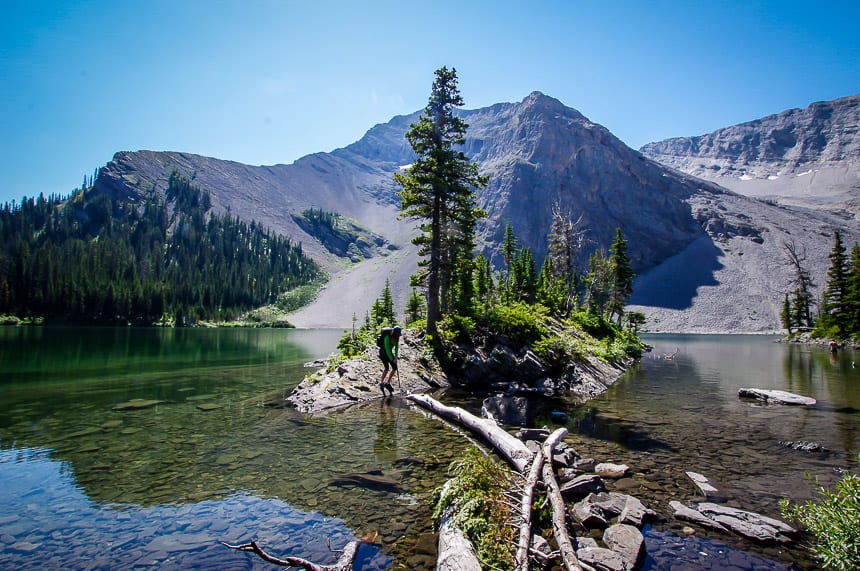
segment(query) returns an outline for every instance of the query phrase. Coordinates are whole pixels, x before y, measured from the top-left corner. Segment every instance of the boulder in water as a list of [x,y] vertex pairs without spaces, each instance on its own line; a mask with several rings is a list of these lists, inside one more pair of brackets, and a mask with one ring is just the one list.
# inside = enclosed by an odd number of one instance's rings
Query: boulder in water
[[816,399],[780,390],[773,390],[753,388],[742,388],[738,390],[738,396],[742,398],[750,398],[770,404],[776,404],[800,406],[813,406],[817,403]]

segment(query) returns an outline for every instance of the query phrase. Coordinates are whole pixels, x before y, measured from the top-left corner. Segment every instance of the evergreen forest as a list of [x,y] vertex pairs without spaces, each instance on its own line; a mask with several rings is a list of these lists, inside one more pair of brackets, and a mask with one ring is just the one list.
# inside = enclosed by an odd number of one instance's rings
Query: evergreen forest
[[51,322],[147,325],[164,322],[180,326],[193,324],[201,320],[222,321],[236,318],[241,313],[275,301],[285,292],[321,279],[324,274],[315,262],[303,254],[301,246],[254,223],[247,223],[227,213],[214,213],[209,193],[174,171],[163,195],[151,189],[141,201],[118,200],[90,185],[64,198],[57,196],[22,199],[21,203],[4,204],[0,212],[0,314],[22,318],[43,318]]

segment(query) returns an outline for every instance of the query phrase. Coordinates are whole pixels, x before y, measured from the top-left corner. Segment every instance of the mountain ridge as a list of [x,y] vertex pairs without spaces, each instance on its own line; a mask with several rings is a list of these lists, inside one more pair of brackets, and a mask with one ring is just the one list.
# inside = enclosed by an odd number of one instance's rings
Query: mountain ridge
[[860,204],[860,93],[830,101],[817,101],[802,109],[790,109],[754,120],[722,128],[704,135],[672,138],[644,145],[640,150],[644,155],[671,168],[717,183],[739,193],[781,203],[839,212],[848,217],[857,218]]
[[[547,95],[534,91],[518,103],[501,103],[479,109],[458,111],[469,125],[464,151],[491,180],[477,195],[478,205],[488,211],[488,219],[478,228],[478,246],[500,266],[497,248],[509,219],[522,244],[533,249],[538,262],[544,257],[553,201],[558,201],[575,219],[581,215],[590,240],[588,252],[583,252],[583,266],[590,250],[608,248],[617,227],[623,229],[637,277],[632,308],[648,314],[652,330],[698,332],[772,332],[779,329],[780,292],[791,278],[783,264],[773,267],[787,239],[802,240],[815,255],[812,274],[823,277],[833,230],[842,230],[846,244],[858,239],[856,225],[831,212],[792,208],[744,197],[717,184],[665,166],[624,145],[609,130]],[[292,316],[298,326],[349,326],[353,313],[362,315],[389,277],[398,307],[402,307],[408,292],[408,277],[415,269],[417,255],[409,240],[415,233],[416,221],[398,220],[399,204],[393,173],[414,160],[404,135],[420,111],[371,127],[359,141],[328,153],[313,153],[290,164],[257,167],[182,153],[118,153],[98,178],[96,186],[104,192],[125,193],[130,199],[147,186],[158,189],[173,167],[211,193],[213,205],[288,235],[332,272],[333,279],[314,304]],[[312,206],[350,217],[401,249],[390,255],[345,267],[295,224],[290,214]],[[751,296],[749,284],[760,284]]]

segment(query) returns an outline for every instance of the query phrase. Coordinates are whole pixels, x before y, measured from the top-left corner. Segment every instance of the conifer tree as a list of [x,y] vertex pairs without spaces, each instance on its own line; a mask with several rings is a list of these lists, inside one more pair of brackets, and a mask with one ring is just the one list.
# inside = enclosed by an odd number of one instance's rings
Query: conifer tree
[[424,301],[413,286],[409,298],[407,299],[405,320],[408,325],[422,318],[424,314]]
[[426,258],[427,314],[426,333],[434,337],[437,332],[437,322],[451,301],[449,291],[458,281],[461,288],[465,283],[463,275],[471,271],[475,223],[484,213],[475,207],[475,189],[485,185],[488,179],[479,175],[476,163],[470,162],[462,151],[454,147],[464,144],[467,125],[464,120],[454,114],[454,109],[463,105],[463,100],[459,92],[456,70],[443,67],[436,71],[429,101],[417,123],[411,125],[406,137],[417,157],[411,166],[402,173],[395,173],[395,180],[403,188],[400,192],[402,215],[422,221],[422,234],[413,241],[420,246],[419,253]]
[[503,260],[508,272],[510,273],[518,250],[518,241],[513,229],[512,223],[508,219],[505,229],[501,249]]
[[379,318],[381,323],[387,324],[393,326],[396,322],[396,315],[394,307],[393,298],[390,286],[390,280],[386,277],[385,285],[381,293],[379,300]]
[[481,310],[485,310],[487,306],[491,303],[494,292],[494,283],[492,270],[489,259],[480,253],[475,260],[474,283],[474,289],[475,305]]
[[611,288],[609,293],[608,318],[612,319],[615,315],[617,324],[620,326],[626,303],[633,291],[633,283],[634,273],[631,266],[631,262],[627,253],[627,242],[624,238],[621,228],[617,228],[615,238],[610,248],[611,262]]
[[565,301],[560,309],[568,313],[576,307],[578,300],[576,289],[577,275],[576,262],[585,240],[585,232],[580,228],[582,216],[574,222],[569,213],[563,212],[560,204],[557,200],[552,206],[552,218],[548,240],[548,256],[552,261],[553,274],[565,287]]
[[848,270],[846,256],[846,250],[843,244],[839,232],[834,232],[834,245],[828,257],[831,263],[828,273],[828,283],[822,300],[822,320],[826,327],[833,327],[838,335],[844,335],[847,329],[846,308],[848,292]]
[[786,259],[793,270],[794,277],[791,283],[794,287],[790,308],[791,322],[795,328],[811,328],[813,324],[813,318],[811,308],[813,300],[812,290],[815,286],[809,271],[805,266],[807,256],[805,248],[796,244],[792,239],[783,243]]
[[592,253],[589,259],[589,269],[585,290],[585,304],[589,313],[596,315],[604,315],[609,299],[609,294],[612,276],[611,264],[609,259],[601,251],[597,250]]
[[786,291],[780,314],[781,323],[783,328],[787,330],[788,334],[792,335],[794,327],[794,317],[792,313],[792,309],[788,293]]
[[855,333],[860,332],[860,244],[855,243],[852,249],[848,266],[848,271],[845,309],[846,315],[846,324],[847,330],[851,333]]

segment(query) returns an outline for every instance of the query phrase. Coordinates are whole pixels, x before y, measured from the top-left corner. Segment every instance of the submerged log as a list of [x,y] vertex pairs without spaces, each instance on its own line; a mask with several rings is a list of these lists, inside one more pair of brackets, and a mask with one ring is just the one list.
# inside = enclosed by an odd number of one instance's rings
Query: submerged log
[[331,485],[336,486],[352,486],[385,491],[398,492],[403,491],[400,483],[396,480],[379,473],[368,472],[366,473],[351,473],[340,476],[331,480]]

